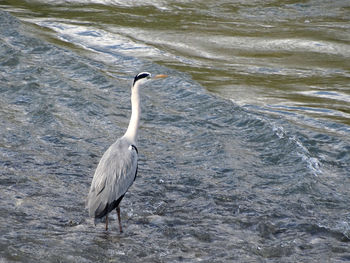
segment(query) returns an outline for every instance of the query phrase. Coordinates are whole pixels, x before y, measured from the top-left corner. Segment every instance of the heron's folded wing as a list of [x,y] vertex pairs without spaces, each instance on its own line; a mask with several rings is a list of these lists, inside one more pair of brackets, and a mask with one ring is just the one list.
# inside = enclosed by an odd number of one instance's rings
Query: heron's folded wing
[[133,183],[137,169],[137,153],[133,147],[123,140],[119,140],[109,147],[109,148],[104,154],[101,159],[96,170],[91,186],[87,201],[87,207],[88,207],[90,216],[95,216],[100,214],[105,209],[107,205],[118,199],[125,194],[128,189]]

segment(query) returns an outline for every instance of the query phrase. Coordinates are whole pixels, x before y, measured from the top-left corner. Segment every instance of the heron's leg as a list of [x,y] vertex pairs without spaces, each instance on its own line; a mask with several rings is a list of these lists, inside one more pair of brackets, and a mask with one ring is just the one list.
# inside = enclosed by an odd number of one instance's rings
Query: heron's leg
[[108,228],[108,213],[106,216],[106,228],[105,228],[107,232]]
[[120,233],[124,232],[122,230],[121,220],[120,213],[120,207],[119,206],[116,208],[117,212],[118,219],[119,225]]

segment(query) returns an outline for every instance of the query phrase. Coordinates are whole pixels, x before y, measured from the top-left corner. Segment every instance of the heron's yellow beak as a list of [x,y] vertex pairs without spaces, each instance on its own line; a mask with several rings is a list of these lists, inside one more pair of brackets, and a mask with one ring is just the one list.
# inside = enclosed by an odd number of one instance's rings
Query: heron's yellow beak
[[156,75],[152,78],[155,79],[164,78],[168,77],[168,75],[160,74],[158,75]]

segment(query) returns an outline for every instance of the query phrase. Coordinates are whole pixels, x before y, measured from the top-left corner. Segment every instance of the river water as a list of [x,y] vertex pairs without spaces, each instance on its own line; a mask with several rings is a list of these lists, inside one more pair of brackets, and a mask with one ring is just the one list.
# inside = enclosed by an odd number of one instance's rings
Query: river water
[[[119,1],[98,0],[18,1],[0,1],[0,219],[0,262],[350,262],[350,254],[350,18],[348,1],[187,1]],[[133,76],[140,71],[168,74],[169,78],[152,83],[142,90],[142,121],[139,143],[139,175],[122,202],[121,208],[124,233],[119,234],[115,212],[111,217],[110,229],[107,233],[102,222],[95,226],[83,207],[97,162],[110,144],[125,132],[130,115],[130,86]]]

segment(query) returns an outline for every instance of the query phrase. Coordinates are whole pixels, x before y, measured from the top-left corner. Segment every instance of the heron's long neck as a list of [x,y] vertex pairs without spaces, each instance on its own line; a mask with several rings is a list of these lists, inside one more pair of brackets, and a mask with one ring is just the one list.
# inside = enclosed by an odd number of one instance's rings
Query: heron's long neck
[[127,131],[126,132],[124,136],[134,144],[138,143],[137,142],[137,135],[140,121],[141,109],[140,101],[139,88],[139,84],[138,86],[137,82],[135,86],[131,88],[131,103],[132,111],[130,120]]

